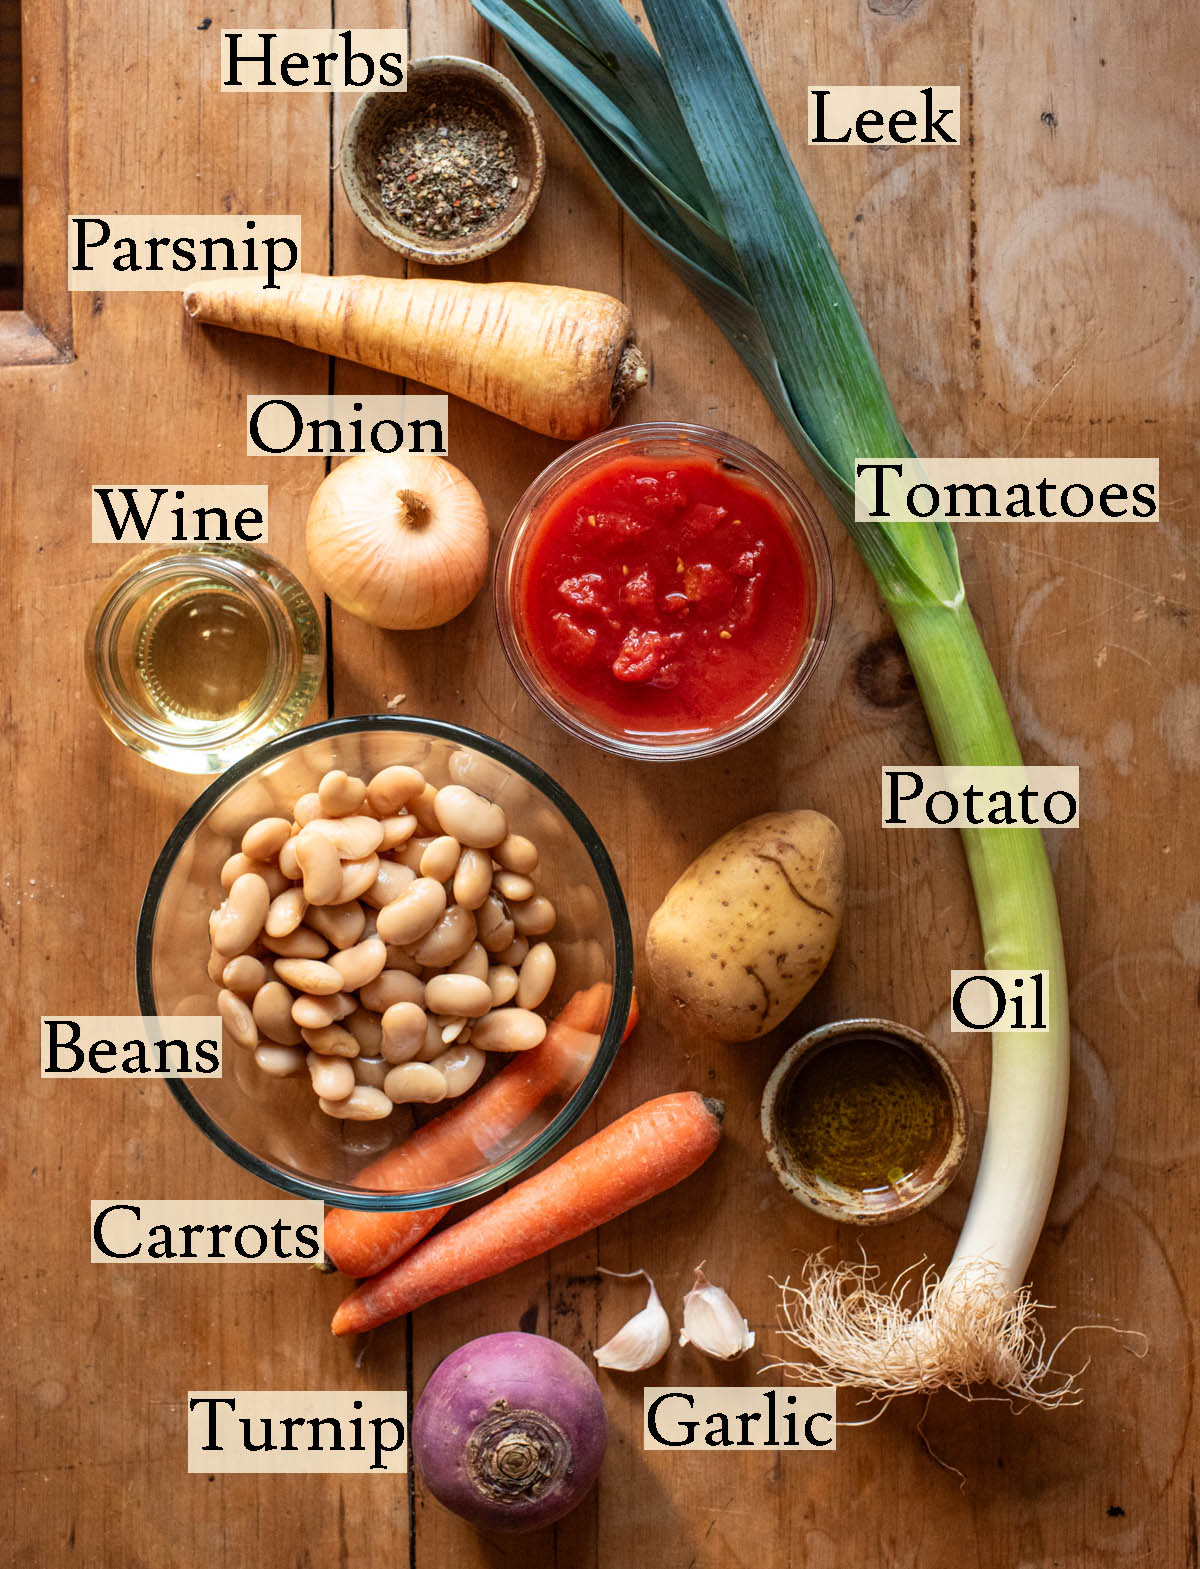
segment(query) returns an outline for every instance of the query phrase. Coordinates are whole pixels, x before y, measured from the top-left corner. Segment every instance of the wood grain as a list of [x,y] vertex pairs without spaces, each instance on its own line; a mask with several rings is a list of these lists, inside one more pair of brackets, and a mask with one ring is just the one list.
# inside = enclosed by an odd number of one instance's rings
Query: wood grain
[[[1200,681],[1195,671],[1199,190],[1190,107],[1200,55],[1193,15],[1177,0],[1141,12],[1026,0],[868,0],[854,8],[736,0],[732,7],[919,449],[935,454],[1159,455],[1165,503],[1157,525],[965,527],[959,536],[968,588],[1029,760],[1081,765],[1084,825],[1051,838],[1072,976],[1074,1079],[1065,1161],[1032,1278],[1052,1341],[1074,1324],[1104,1324],[1063,1347],[1066,1366],[1089,1362],[1082,1407],[1015,1417],[1004,1404],[896,1403],[868,1427],[843,1426],[836,1456],[644,1454],[640,1378],[601,1375],[613,1436],[599,1487],[570,1520],[529,1540],[484,1540],[439,1507],[415,1479],[187,1475],[184,1409],[188,1388],[419,1389],[442,1356],[473,1335],[522,1326],[587,1354],[642,1302],[641,1287],[596,1272],[649,1268],[674,1319],[696,1263],[733,1291],[769,1355],[777,1350],[774,1285],[810,1251],[859,1245],[788,1202],[761,1158],[757,1100],[780,1047],[808,1026],[846,1014],[888,1013],[948,1039],[983,1122],[986,1043],[946,1034],[946,971],[978,955],[974,909],[955,837],[886,833],[878,827],[878,767],[933,756],[927,730],[870,579],[824,507],[838,582],[833,637],[815,681],[784,722],[739,752],[683,768],[626,765],[571,743],[532,707],[501,658],[486,595],[446,630],[410,636],[376,632],[334,611],[326,711],[430,713],[496,734],[547,766],[604,833],[626,890],[636,939],[676,870],[736,820],[781,805],[814,805],[839,819],[850,846],[851,892],[844,937],[829,971],[783,1032],[737,1049],[681,1035],[638,964],[645,1019],[574,1139],[651,1095],[693,1085],[729,1106],[722,1150],[692,1181],[598,1233],[371,1336],[361,1358],[326,1332],[338,1282],[286,1266],[143,1269],[86,1262],[90,1198],[269,1196],[186,1123],[161,1084],[41,1083],[33,1063],[39,1013],[133,1013],[133,930],[148,871],[167,832],[202,783],[153,770],[105,732],[82,680],[82,635],[95,597],[124,552],[89,544],[88,487],[111,481],[271,484],[271,550],[305,578],[303,519],[323,463],[243,456],[246,392],[396,391],[389,377],[186,322],[175,294],[73,295],[73,363],[0,369],[0,515],[6,520],[4,757],[11,782],[3,889],[12,1090],[2,1103],[12,1314],[5,1393],[3,1539],[14,1563],[156,1569],[165,1564],[499,1566],[993,1569],[1197,1564],[1194,1305],[1200,1295],[1194,1042],[1200,930],[1193,809],[1200,761]],[[75,212],[298,211],[310,270],[402,272],[399,259],[361,231],[330,169],[351,99],[215,92],[219,28],[248,24],[242,9],[75,1],[52,43],[66,61],[64,93],[37,108],[56,184]],[[734,354],[540,105],[551,164],[539,213],[514,244],[462,276],[565,281],[629,300],[654,370],[629,417],[700,419],[752,440],[807,480]],[[870,81],[958,83],[970,138],[957,150],[806,148],[804,85]],[[560,447],[453,402],[450,452],[480,485],[497,533],[521,491]],[[337,0],[336,25],[410,25],[414,54],[469,53],[518,74],[463,0],[416,0],[407,19],[381,0]],[[969,1194],[970,1170],[930,1213],[869,1240],[882,1271],[948,1255]],[[758,1350],[731,1372],[673,1346],[654,1383],[757,1382]],[[317,25],[317,11],[270,0],[253,25]],[[31,269],[48,277],[57,236],[43,216]]]

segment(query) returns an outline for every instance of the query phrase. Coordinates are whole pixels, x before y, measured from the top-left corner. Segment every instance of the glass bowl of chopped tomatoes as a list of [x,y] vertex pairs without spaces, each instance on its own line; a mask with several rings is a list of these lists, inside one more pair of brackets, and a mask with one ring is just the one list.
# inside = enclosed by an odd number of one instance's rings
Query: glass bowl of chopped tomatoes
[[609,752],[642,759],[689,759],[717,753],[758,735],[783,714],[811,678],[827,640],[833,597],[832,571],[827,543],[812,505],[790,477],[767,455],[728,433],[693,425],[659,422],[622,427],[576,445],[548,467],[518,501],[501,538],[493,585],[501,641],[515,673],[536,703],[568,732]]

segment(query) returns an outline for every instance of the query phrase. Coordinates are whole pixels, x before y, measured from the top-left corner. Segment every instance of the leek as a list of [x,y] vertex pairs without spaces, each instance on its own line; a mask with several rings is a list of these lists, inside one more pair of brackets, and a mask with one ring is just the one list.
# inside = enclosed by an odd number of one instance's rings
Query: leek
[[[854,462],[912,455],[837,263],[775,125],[723,0],[645,0],[658,53],[614,0],[474,0],[476,10],[506,38],[522,65],[622,205],[685,278],[751,370],[804,460],[828,495],[876,580],[902,639],[943,763],[1019,766],[1019,746],[965,595],[953,533],[945,520],[859,523],[853,519]],[[1065,1123],[1069,1068],[1068,996],[1056,899],[1042,835],[1034,828],[963,830],[988,969],[1048,969],[1050,1034],[993,1033],[988,1126],[971,1205],[953,1257],[940,1278],[927,1270],[912,1301],[910,1270],[888,1291],[869,1265],[809,1260],[799,1283],[782,1286],[785,1333],[807,1360],[782,1364],[801,1380],[855,1386],[882,1397],[945,1386],[963,1393],[985,1381],[1023,1399],[1054,1405],[1071,1391],[1072,1380],[1046,1381],[1049,1365],[1026,1278],[1053,1189]]]

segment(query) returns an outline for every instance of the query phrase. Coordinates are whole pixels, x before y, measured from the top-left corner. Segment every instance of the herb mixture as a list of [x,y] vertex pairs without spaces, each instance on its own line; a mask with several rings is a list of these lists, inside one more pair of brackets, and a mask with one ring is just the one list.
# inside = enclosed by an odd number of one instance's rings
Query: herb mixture
[[446,239],[470,234],[488,226],[504,210],[518,184],[517,155],[508,131],[497,116],[480,105],[460,103],[451,105],[435,100],[395,126],[381,141],[378,157],[380,196],[384,207],[405,227],[426,238]]

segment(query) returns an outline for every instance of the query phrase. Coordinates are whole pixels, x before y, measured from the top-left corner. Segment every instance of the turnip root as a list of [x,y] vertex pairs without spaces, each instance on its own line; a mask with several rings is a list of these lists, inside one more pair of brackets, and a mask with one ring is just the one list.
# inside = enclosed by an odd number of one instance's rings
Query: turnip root
[[414,1462],[427,1488],[449,1509],[483,1530],[530,1531],[558,1521],[578,1505],[598,1475],[607,1442],[607,1418],[595,1377],[571,1351],[544,1337],[518,1332],[491,1334],[466,1344],[442,1361],[429,1380],[414,1410],[411,1433]]
[[274,292],[247,285],[196,288],[184,294],[185,311],[196,320],[279,339],[431,385],[544,434],[573,442],[606,429],[625,399],[648,379],[644,359],[632,341],[632,317],[627,305],[605,294],[571,288],[523,283],[478,284],[453,280],[295,275]]

